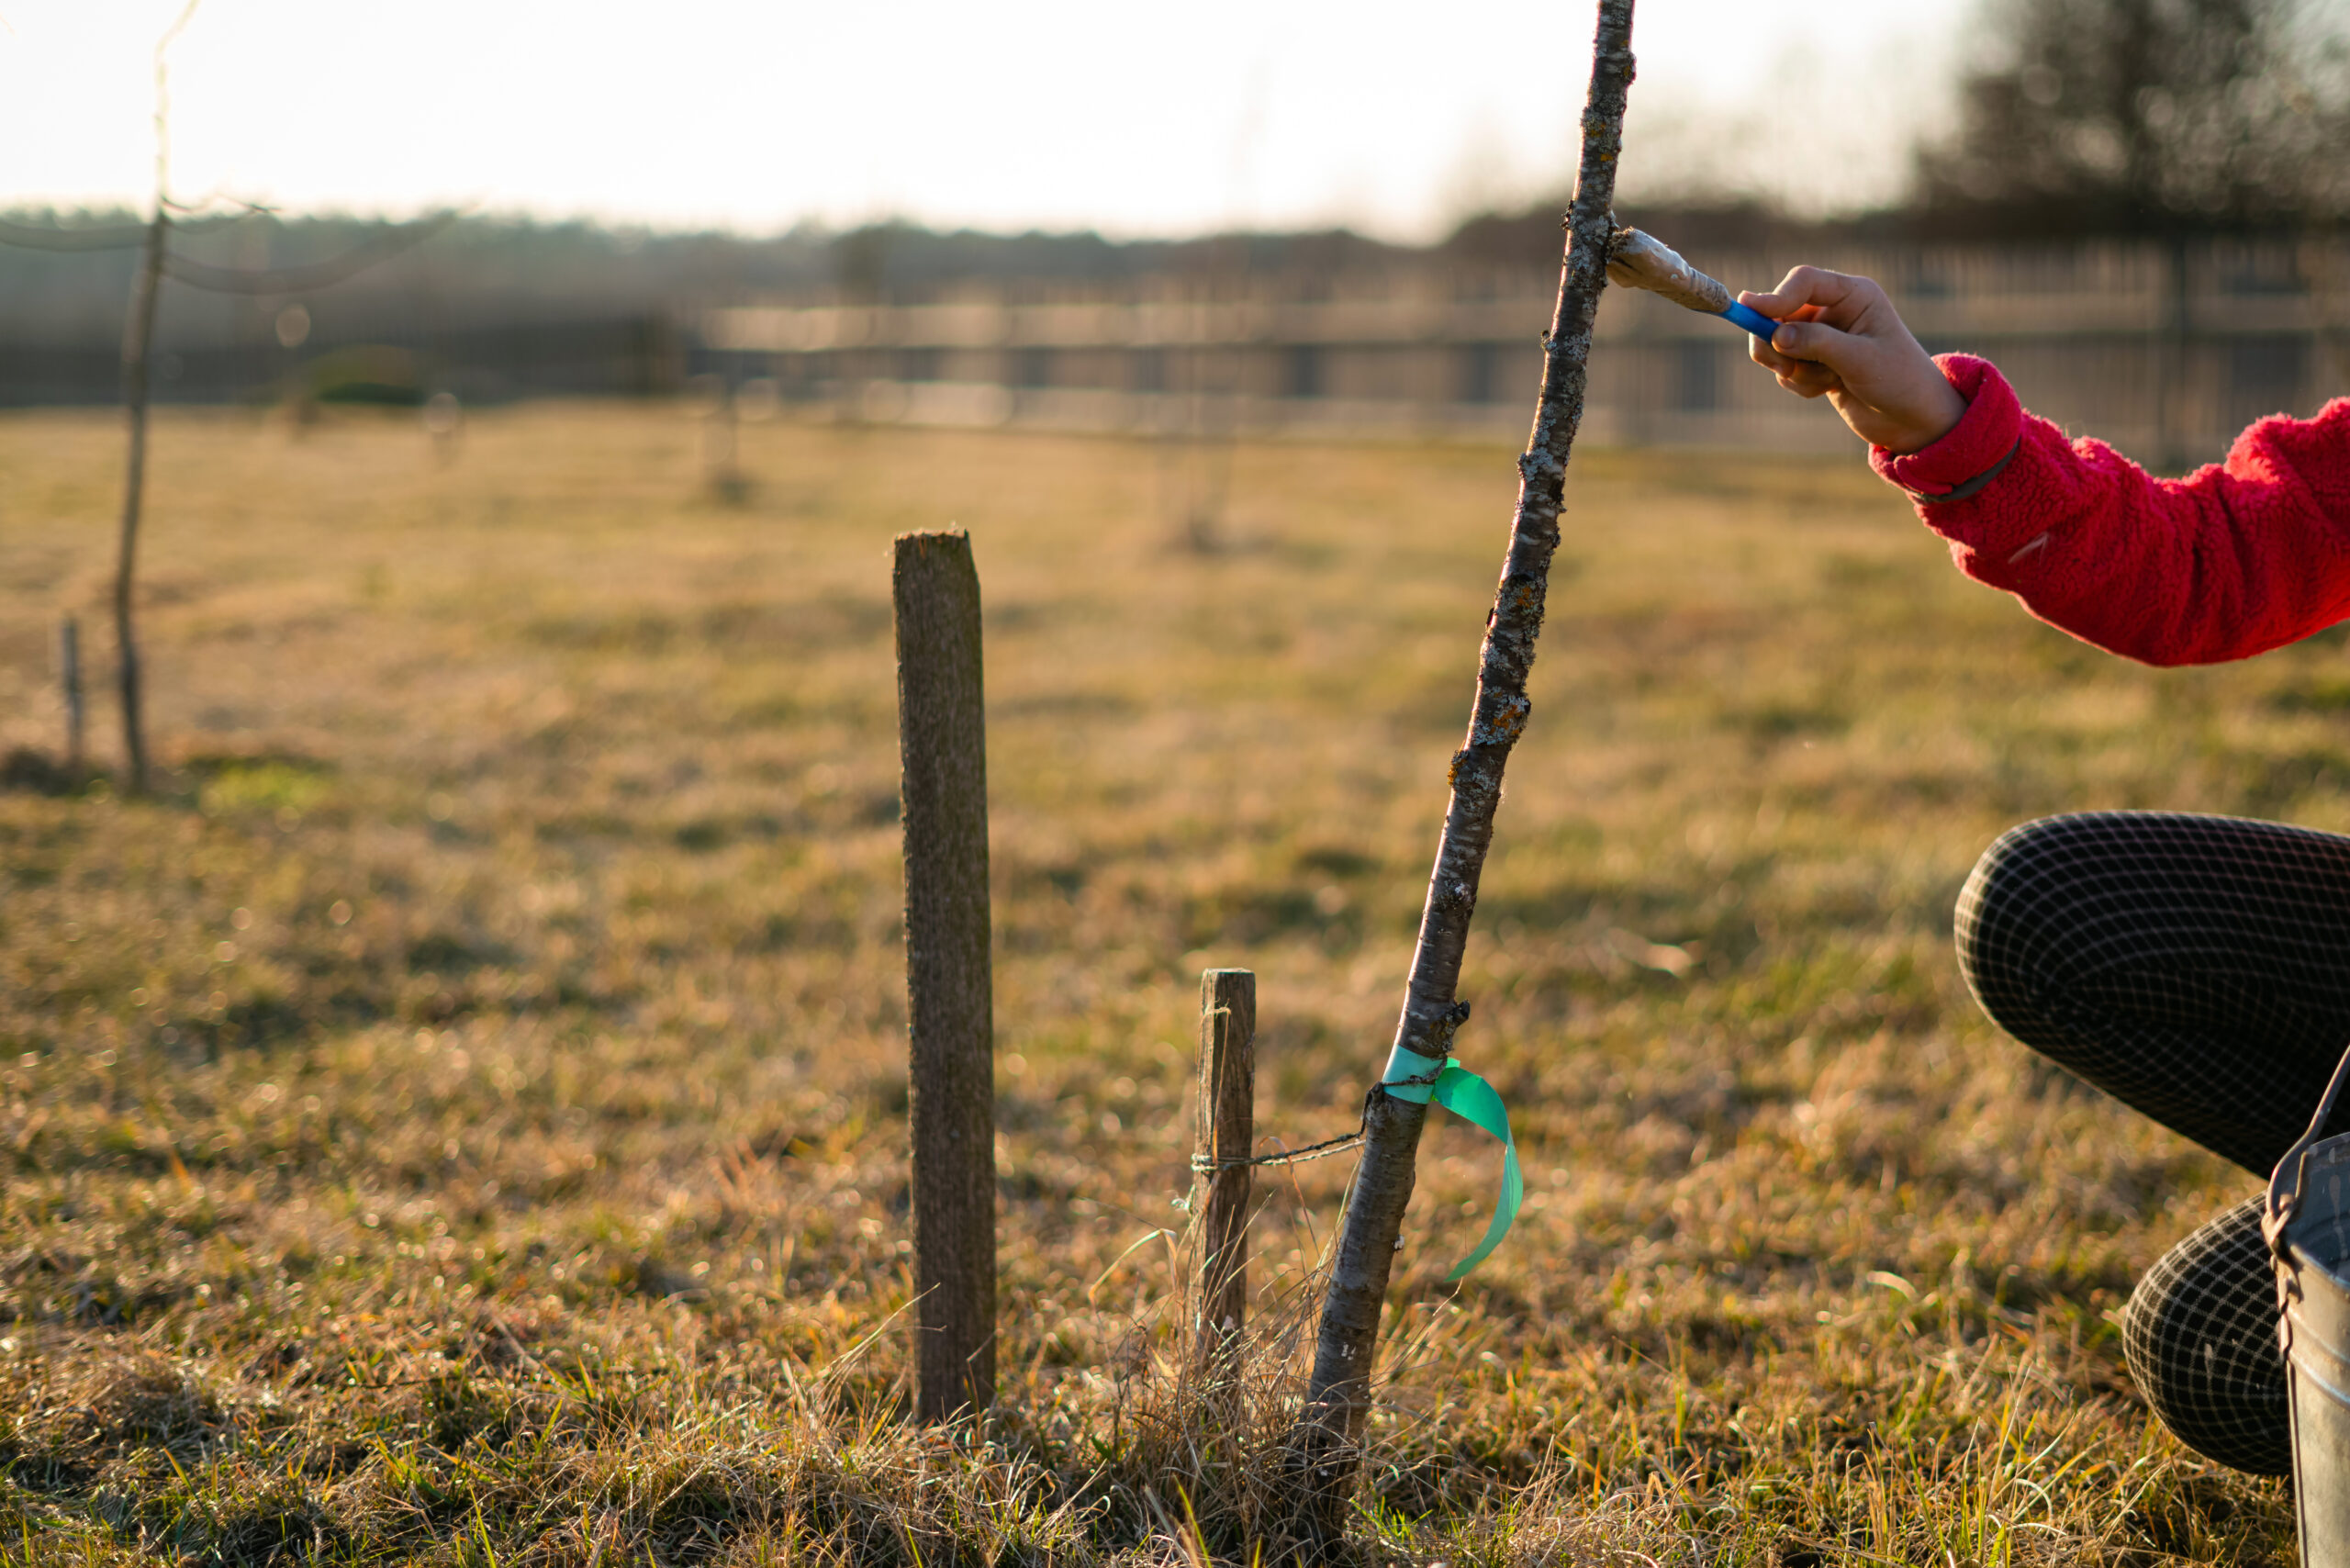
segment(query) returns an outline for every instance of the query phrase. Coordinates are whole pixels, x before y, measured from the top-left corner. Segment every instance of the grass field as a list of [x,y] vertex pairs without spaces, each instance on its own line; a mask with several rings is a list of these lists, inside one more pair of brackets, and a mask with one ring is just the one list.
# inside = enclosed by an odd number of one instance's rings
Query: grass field
[[[446,465],[404,418],[331,420],[299,441],[244,416],[168,413],[159,427],[145,584],[161,796],[12,788],[0,808],[0,1560],[39,1562],[1243,1562],[1279,1526],[1265,1465],[1348,1161],[1306,1165],[1270,1183],[1256,1236],[1262,1338],[1246,1406],[1206,1401],[1182,1374],[1181,1234],[1199,969],[1231,963],[1261,975],[1259,1127],[1297,1144],[1343,1132],[1384,1054],[1514,491],[1507,449],[1244,446],[1219,550],[1179,547],[1165,454],[1122,441],[746,426],[744,505],[699,498],[693,426],[666,408],[573,407],[479,416]],[[1462,1054],[1508,1097],[1531,1187],[1517,1233],[1462,1287],[1439,1282],[1483,1226],[1498,1161],[1480,1134],[1433,1123],[1395,1284],[1360,1530],[1368,1555],[1403,1563],[2290,1562],[2288,1492],[2206,1466],[2155,1428],[2122,1371],[2115,1316],[2139,1270],[2252,1180],[2042,1067],[1985,1023],[1954,975],[1948,911],[1973,857],[2006,824],[2076,806],[2230,810],[2350,830],[2350,674],[2338,636],[2221,671],[2151,672],[2093,654],[1957,577],[1899,500],[1857,464],[1579,454],[1549,625],[1469,958]],[[889,538],[955,521],[971,529],[986,593],[996,899],[1003,1392],[984,1430],[933,1435],[904,1425],[908,1245]],[[58,748],[54,622],[77,610],[100,666],[120,435],[97,414],[0,419],[0,747]]]

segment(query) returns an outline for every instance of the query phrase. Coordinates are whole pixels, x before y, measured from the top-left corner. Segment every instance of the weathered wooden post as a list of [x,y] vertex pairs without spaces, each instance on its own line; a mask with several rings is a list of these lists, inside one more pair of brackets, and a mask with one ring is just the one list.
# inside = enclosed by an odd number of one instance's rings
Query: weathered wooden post
[[1252,1185],[1249,1158],[1253,1145],[1254,1052],[1256,976],[1247,969],[1213,969],[1202,973],[1202,1033],[1197,1120],[1197,1159],[1204,1193],[1200,1217],[1203,1249],[1199,1328],[1202,1351],[1214,1352],[1237,1342],[1246,1322],[1248,1211]]
[[911,1070],[910,1097],[916,1304],[916,1417],[928,1424],[987,1407],[993,1398],[995,1361],[995,1203],[990,941],[981,629],[979,585],[968,533],[951,531],[906,533],[896,538],[893,577],[901,740]]
[[1558,544],[1565,469],[1583,409],[1592,331],[1614,231],[1613,189],[1633,59],[1629,49],[1633,0],[1600,0],[1577,185],[1556,312],[1545,342],[1545,372],[1528,447],[1518,462],[1521,482],[1507,554],[1483,642],[1477,693],[1465,742],[1451,760],[1450,795],[1388,1073],[1367,1095],[1361,1156],[1327,1284],[1307,1395],[1290,1443],[1290,1473],[1304,1488],[1304,1550],[1317,1557],[1333,1554],[1342,1537],[1353,1487],[1384,1297],[1415,1176],[1416,1153],[1432,1086],[1466,1014],[1455,993],[1508,753],[1525,728],[1531,707],[1525,691],[1546,602],[1548,569]]
[[66,717],[66,762],[69,772],[78,778],[85,764],[85,725],[86,714],[77,619],[68,616],[60,626],[61,685]]

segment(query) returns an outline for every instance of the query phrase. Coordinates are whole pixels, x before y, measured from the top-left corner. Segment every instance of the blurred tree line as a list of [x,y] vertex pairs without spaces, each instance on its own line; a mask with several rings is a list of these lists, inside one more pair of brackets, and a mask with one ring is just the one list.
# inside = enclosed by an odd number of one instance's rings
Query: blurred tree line
[[[1821,233],[1858,238],[2042,240],[2333,231],[2350,226],[2350,0],[1981,0],[1956,82],[1953,123],[1915,150],[1908,192],[1888,207],[1823,221],[1794,220],[1759,199],[1702,199],[1625,215],[1684,244],[1749,244]],[[1520,212],[1473,217],[1447,241],[1448,248],[1484,259],[1531,259],[1555,252],[1557,196]]]
[[[494,216],[471,217],[380,267],[306,303],[322,328],[345,335],[406,321],[454,329],[487,323],[565,320],[672,310],[764,295],[833,294],[850,301],[928,299],[975,279],[1016,297],[1047,298],[1064,286],[1137,276],[1327,274],[1411,263],[1423,252],[1340,230],[1118,242],[1091,232],[996,234],[887,221],[841,232],[806,224],[779,234],[679,233]],[[115,342],[138,252],[131,250],[78,251],[0,244],[0,341],[20,345]],[[363,242],[379,225],[354,218],[260,216],[185,237],[179,247],[201,262],[254,272],[297,271]],[[174,295],[159,330],[165,349],[266,332],[266,318],[294,298],[244,299]],[[137,225],[136,214],[0,208],[0,222],[40,235]],[[1555,261],[1557,216],[1544,248]]]
[[1974,235],[2158,234],[2335,227],[2350,216],[2350,4],[2343,0],[1986,0],[1977,34],[1979,55],[1958,82],[1957,123],[1946,139],[1919,149],[1908,216],[1926,232]]

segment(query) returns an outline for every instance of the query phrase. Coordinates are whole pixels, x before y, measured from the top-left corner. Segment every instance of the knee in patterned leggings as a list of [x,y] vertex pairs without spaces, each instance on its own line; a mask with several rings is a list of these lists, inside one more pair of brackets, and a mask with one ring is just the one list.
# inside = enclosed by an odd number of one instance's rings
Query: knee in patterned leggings
[[2263,1199],[2255,1197],[2229,1210],[2186,1238],[2156,1262],[2134,1290],[2124,1316],[2124,1354],[2140,1392],[2168,1428],[2190,1448],[2221,1464],[2256,1474],[2286,1474],[2291,1468],[2285,1369],[2278,1341],[2276,1287],[2260,1226]]
[[[2290,1454],[2285,1373],[2277,1334],[2276,1289],[2259,1225],[2262,1200],[2254,1197],[2202,1226],[2157,1260],[2133,1292],[2124,1319],[2124,1351],[2134,1383],[2164,1424],[2187,1445],[2217,1462],[2256,1474],[2289,1473]],[[2038,980],[2063,963],[2065,947],[2096,914],[2097,879],[2077,874],[2086,841],[2094,840],[2098,823],[2070,814],[2028,823],[2004,834],[1979,859],[1959,900],[1953,933],[1963,974],[1986,1013],[2013,1037],[2069,1066],[2070,1043]]]
[[1963,976],[1983,1010],[2009,1034],[2039,1049],[2039,1004],[2031,977],[2073,923],[2068,917],[2083,886],[2077,879],[2055,873],[2065,845],[2073,838],[2080,816],[2067,815],[2038,820],[2007,831],[1983,853],[1963,888],[1954,912],[1954,946]]

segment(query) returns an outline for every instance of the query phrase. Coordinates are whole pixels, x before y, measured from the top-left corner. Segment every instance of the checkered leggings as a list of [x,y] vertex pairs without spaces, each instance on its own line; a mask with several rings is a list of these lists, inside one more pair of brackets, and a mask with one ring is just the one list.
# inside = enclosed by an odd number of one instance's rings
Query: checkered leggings
[[[1955,917],[1958,956],[1972,990],[1988,1014],[2014,1036],[2100,1089],[2263,1178],[2306,1127],[2350,1034],[2350,838],[2277,823],[2168,813],[2108,812],[2053,817],[2010,830],[1984,855],[1963,891]],[[2210,1459],[2256,1474],[2289,1472],[2288,1430],[2274,1284],[2260,1233],[2257,1194],[2201,1226],[2162,1257],[2134,1290],[2124,1318],[2124,1353],[2142,1393],[2173,1433]],[[2350,1130],[2349,1100],[2326,1132]]]

